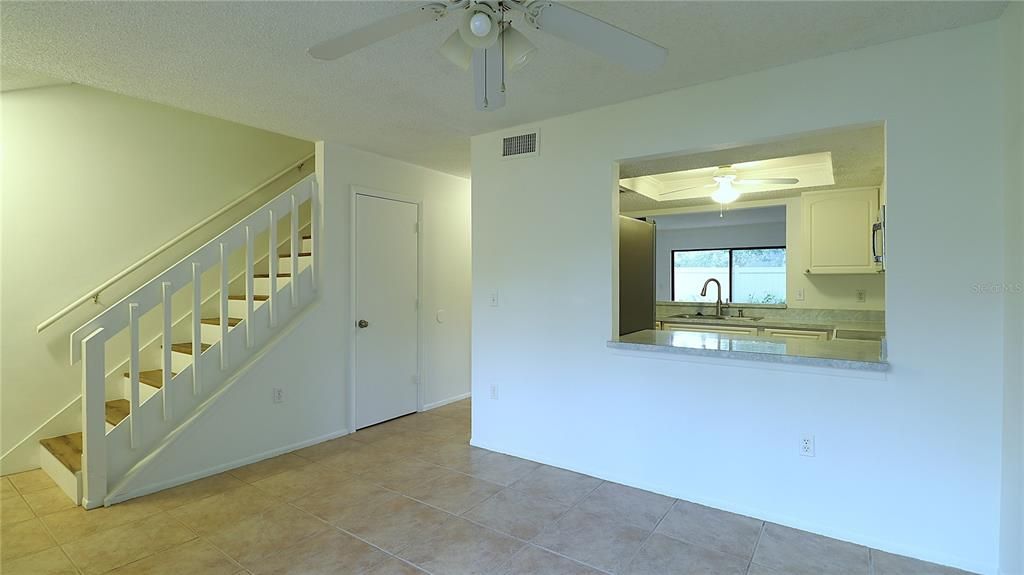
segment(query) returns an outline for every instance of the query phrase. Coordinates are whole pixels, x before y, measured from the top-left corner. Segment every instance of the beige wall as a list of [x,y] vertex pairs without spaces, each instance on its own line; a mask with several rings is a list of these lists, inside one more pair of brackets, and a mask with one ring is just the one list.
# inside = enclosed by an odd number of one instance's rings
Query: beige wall
[[[38,335],[36,325],[171,238],[313,151],[314,144],[221,120],[81,86],[64,86],[5,92],[0,99],[2,123],[2,295],[0,397],[2,419],[0,451],[6,453],[80,394],[79,369],[68,365],[68,334],[103,308],[90,302]],[[277,192],[273,186],[101,295],[100,303],[112,303]]]

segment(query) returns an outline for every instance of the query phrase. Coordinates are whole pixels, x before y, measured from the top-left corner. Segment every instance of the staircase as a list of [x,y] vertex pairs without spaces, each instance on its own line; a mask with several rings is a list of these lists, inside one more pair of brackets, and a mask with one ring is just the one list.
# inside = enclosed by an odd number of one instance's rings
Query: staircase
[[40,440],[41,466],[71,499],[89,509],[125,499],[124,486],[153,460],[153,455],[234,380],[314,300],[317,278],[319,203],[315,174],[311,174],[71,333],[71,362],[82,367],[82,431]]

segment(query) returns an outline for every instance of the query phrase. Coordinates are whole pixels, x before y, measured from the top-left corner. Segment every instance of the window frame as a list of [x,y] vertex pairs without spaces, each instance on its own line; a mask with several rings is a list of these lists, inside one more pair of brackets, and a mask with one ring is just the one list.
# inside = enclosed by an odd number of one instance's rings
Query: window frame
[[[682,302],[675,299],[675,254],[678,252],[683,253],[687,252],[708,251],[728,251],[728,279],[729,289],[727,303],[734,304],[733,296],[734,280],[734,261],[733,254],[735,250],[752,250],[781,249],[786,251],[788,258],[788,251],[786,246],[771,245],[771,246],[730,247],[708,248],[678,249],[670,250],[670,294],[672,303],[695,303],[693,302]],[[739,305],[754,305],[752,304],[736,304]]]

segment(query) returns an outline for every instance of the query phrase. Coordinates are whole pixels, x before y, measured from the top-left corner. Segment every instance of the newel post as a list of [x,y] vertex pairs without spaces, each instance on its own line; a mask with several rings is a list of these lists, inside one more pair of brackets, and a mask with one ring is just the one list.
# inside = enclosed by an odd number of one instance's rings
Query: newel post
[[86,337],[81,343],[82,369],[82,392],[83,454],[82,463],[83,495],[82,506],[87,509],[103,506],[107,491],[106,421],[105,414],[105,368],[103,328],[99,328]]

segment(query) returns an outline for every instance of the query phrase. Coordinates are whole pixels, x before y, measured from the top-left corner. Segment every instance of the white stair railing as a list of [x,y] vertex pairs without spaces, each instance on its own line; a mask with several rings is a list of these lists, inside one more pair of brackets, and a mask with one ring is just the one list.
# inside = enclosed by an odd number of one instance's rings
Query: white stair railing
[[[236,371],[270,336],[312,300],[319,261],[317,242],[320,209],[315,174],[311,174],[71,333],[71,364],[82,362],[83,424],[83,506],[90,508],[103,505],[108,494],[108,484],[117,481]],[[105,348],[108,340],[128,329],[130,414],[127,425],[118,425],[106,433],[106,397]],[[163,377],[159,400],[140,402],[140,318],[158,306],[162,306],[160,367]],[[172,346],[174,342],[171,308],[172,294],[191,284],[191,365],[172,376]],[[220,339],[203,352],[202,331],[202,273],[216,266],[219,270],[218,303]],[[245,250],[245,298],[244,331],[229,330],[230,255],[239,250]],[[256,309],[254,287],[255,237],[268,231],[269,292],[266,304]],[[299,210],[309,202],[311,247],[307,256],[299,250]],[[287,217],[290,222],[290,254],[280,255],[277,240],[277,224]],[[287,294],[278,293],[278,258],[289,257],[291,274]],[[307,258],[308,266],[300,269],[300,258]]]

